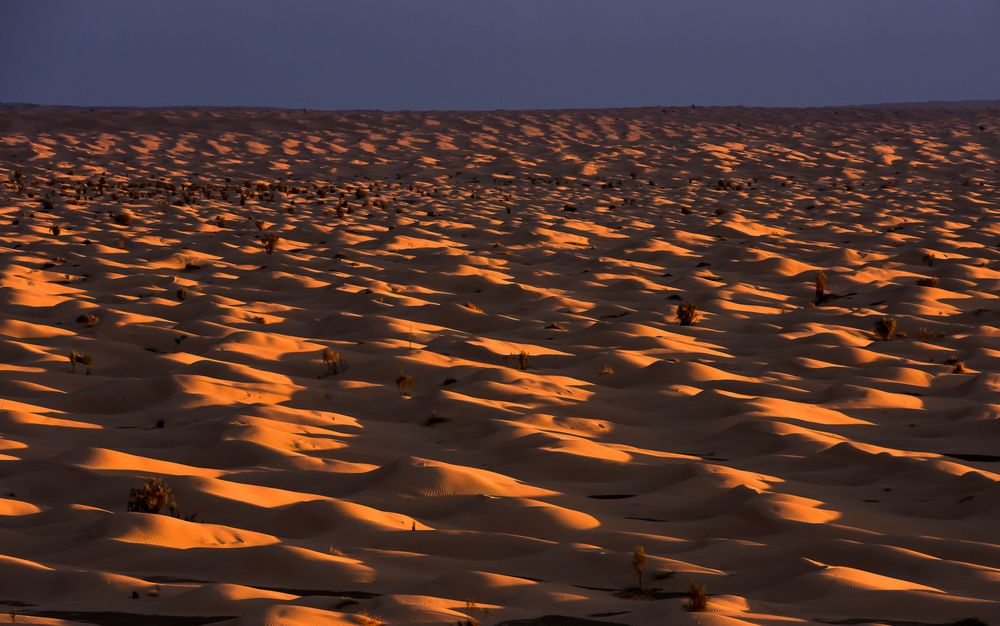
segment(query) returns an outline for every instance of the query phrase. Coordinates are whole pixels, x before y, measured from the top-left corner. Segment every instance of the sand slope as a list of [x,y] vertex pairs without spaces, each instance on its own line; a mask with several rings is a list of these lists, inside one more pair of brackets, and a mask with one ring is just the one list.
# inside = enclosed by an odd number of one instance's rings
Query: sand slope
[[[1000,111],[969,109],[657,109],[499,113],[326,113],[254,110],[101,110],[5,107],[0,119],[0,599],[21,623],[128,623],[120,614],[154,615],[159,624],[452,624],[471,619],[487,624],[744,624],[835,623],[948,624],[969,617],[1000,624]],[[164,479],[176,498],[177,517],[125,511],[130,489],[152,476]],[[713,597],[706,613],[688,613],[684,596],[692,581],[707,585]],[[636,584],[632,547],[646,548],[645,597],[616,593]],[[905,337],[877,341],[874,321],[892,314]],[[674,307],[690,299],[702,312],[695,326],[677,325]],[[815,307],[812,280],[820,269],[835,297]],[[322,350],[338,352],[345,370],[330,375]],[[72,351],[93,358],[89,368],[68,360]],[[271,234],[279,237],[272,255],[260,243]]]

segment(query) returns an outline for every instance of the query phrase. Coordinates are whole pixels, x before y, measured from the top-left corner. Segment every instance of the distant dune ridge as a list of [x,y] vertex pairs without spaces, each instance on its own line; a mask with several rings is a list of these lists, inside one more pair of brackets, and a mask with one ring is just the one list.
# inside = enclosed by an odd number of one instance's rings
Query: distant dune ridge
[[1000,623],[1000,102],[783,109],[716,107],[470,112],[320,112],[265,109],[1,107],[0,142],[0,602],[12,622],[50,624],[566,624],[891,624],[896,626]]

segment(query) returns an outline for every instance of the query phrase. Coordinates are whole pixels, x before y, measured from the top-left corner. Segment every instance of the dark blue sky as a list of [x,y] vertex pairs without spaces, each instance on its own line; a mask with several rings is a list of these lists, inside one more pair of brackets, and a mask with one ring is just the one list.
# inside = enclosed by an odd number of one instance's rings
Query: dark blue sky
[[791,106],[937,100],[1000,99],[1000,0],[286,0],[0,0],[0,102],[88,105],[239,105],[326,109],[468,109],[738,104]]

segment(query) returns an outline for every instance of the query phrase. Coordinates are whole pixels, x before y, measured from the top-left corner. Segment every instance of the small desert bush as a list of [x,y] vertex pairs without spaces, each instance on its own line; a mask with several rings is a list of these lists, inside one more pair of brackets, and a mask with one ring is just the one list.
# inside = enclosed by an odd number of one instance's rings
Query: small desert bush
[[176,290],[176,296],[179,301],[183,301],[186,300],[189,294],[189,290],[185,287],[181,287]]
[[136,512],[157,514],[164,510],[173,515],[177,511],[171,488],[160,478],[148,478],[141,487],[134,487],[130,489],[127,510],[131,512]]
[[936,288],[939,287],[940,282],[937,277],[925,277],[917,280],[917,285],[927,287],[932,287]]
[[710,596],[707,592],[707,588],[703,585],[692,581],[688,593],[688,599],[685,607],[688,611],[697,612],[702,612],[707,610]]
[[895,318],[891,316],[885,316],[876,321],[875,326],[875,332],[877,337],[883,341],[888,341],[895,335],[897,324]]
[[945,333],[930,330],[924,327],[922,327],[917,330],[917,338],[923,341],[938,340],[946,339]]
[[327,369],[327,375],[337,375],[344,371],[345,364],[340,354],[337,352],[328,348],[324,348],[321,357]]
[[529,363],[529,354],[524,350],[522,350],[517,353],[510,355],[510,359],[515,362],[518,370],[524,371],[528,369]]
[[99,323],[100,319],[97,315],[91,314],[84,314],[86,315],[81,315],[76,318],[77,322],[82,324],[86,328],[91,328],[95,326]]
[[828,277],[825,271],[821,270],[817,272],[814,280],[815,284],[815,292],[814,303],[816,306],[820,306],[838,297],[828,291],[827,292]]
[[115,223],[122,226],[127,226],[131,225],[133,217],[129,211],[125,210],[121,210],[113,214],[112,218]]
[[278,242],[280,238],[277,234],[269,232],[262,235],[260,241],[261,245],[267,254],[272,254],[276,248]]
[[958,374],[963,374],[968,373],[962,361],[955,361],[953,368],[953,373]]
[[690,326],[696,323],[699,313],[696,305],[691,302],[686,302],[676,307],[676,317],[679,324],[685,326]]
[[632,565],[638,577],[637,589],[642,590],[643,584],[643,573],[646,562],[646,553],[644,547],[640,546],[636,546],[633,550],[632,557]]
[[397,390],[400,396],[406,397],[410,395],[409,391],[412,387],[414,383],[414,379],[411,375],[401,372],[396,381]]
[[51,234],[55,237],[59,237],[61,233],[61,229],[59,225],[55,224],[50,227],[50,230]]
[[93,362],[93,357],[88,354],[82,354],[72,351],[69,356],[69,360],[71,364],[71,370],[74,374],[76,371],[76,364],[79,363],[85,366],[87,375],[90,375]]
[[469,302],[465,302],[462,306],[475,313],[484,313],[483,309],[477,305],[473,303]]
[[823,301],[823,297],[826,292],[827,282],[827,275],[823,270],[817,272],[815,279],[815,302],[818,304]]
[[608,364],[604,364],[600,372],[601,375],[609,375],[614,374],[614,369]]

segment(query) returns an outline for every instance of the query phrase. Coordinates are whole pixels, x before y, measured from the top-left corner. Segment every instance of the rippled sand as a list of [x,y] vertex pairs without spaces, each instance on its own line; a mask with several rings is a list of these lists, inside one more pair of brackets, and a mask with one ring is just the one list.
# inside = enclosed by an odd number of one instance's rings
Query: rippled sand
[[[661,109],[479,113],[325,113],[288,111],[5,108],[0,116],[0,599],[18,623],[267,624],[531,624],[784,624],[819,623],[949,624],[967,617],[1000,624],[1000,111],[973,109]],[[154,477],[164,479],[176,501],[175,516],[128,512],[129,490]],[[711,593],[707,613],[684,610],[692,580]],[[677,325],[674,309],[688,300],[702,313],[694,326]],[[647,552],[641,593],[631,561],[635,545]],[[899,335],[878,341],[874,324],[890,314]],[[813,280],[825,270],[830,296],[815,306]],[[271,255],[260,244],[269,233],[278,237]]]

